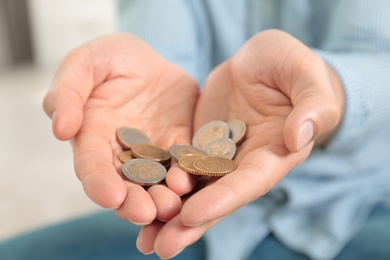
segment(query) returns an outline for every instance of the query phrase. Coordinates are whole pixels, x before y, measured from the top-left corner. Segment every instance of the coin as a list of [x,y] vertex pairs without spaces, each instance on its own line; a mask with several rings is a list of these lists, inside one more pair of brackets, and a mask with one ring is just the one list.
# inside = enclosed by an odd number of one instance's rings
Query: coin
[[143,159],[134,159],[130,160],[123,164],[122,171],[125,177],[130,181],[137,184],[144,186],[149,186],[157,184],[161,182],[166,177],[167,171],[164,166],[157,162],[151,160]]
[[124,163],[129,160],[134,159],[134,157],[132,155],[130,150],[125,150],[127,151],[122,151],[118,156],[119,160],[123,163]]
[[237,145],[241,143],[245,138],[247,131],[247,127],[245,122],[241,120],[237,119],[233,119],[226,122],[230,130],[230,137]]
[[133,144],[131,151],[133,156],[137,158],[140,158],[152,160],[158,162],[162,164],[164,164],[168,163],[171,157],[168,151],[164,150],[164,149],[154,145],[150,144],[135,144],[134,146]]
[[198,159],[194,161],[193,165],[199,175],[218,176],[223,176],[231,172],[236,169],[236,165],[234,161],[223,157],[204,157]]
[[118,129],[116,133],[118,141],[123,148],[127,149],[131,149],[132,146],[136,144],[149,144],[150,140],[148,136],[143,132],[137,129],[133,128],[126,127],[122,127]]
[[188,173],[194,174],[199,175],[193,165],[194,161],[200,158],[201,158],[205,157],[205,155],[197,154],[187,154],[189,155],[184,155],[180,157],[178,161],[179,165],[179,169],[180,168]]
[[216,139],[224,137],[229,137],[230,133],[230,131],[228,125],[223,121],[219,120],[215,120],[208,123],[207,123],[198,129],[193,137],[192,141],[192,145],[201,149],[203,149],[207,143]]
[[233,160],[236,150],[236,145],[240,143],[244,140],[246,133],[246,123],[240,120],[234,119],[227,122],[219,120],[212,121],[200,127],[196,132],[192,140],[192,145],[186,144],[180,144],[172,145],[167,151],[160,147],[151,144],[147,135],[138,129],[126,127],[122,127],[116,131],[118,142],[126,149],[118,155],[120,161],[123,162],[122,171],[126,179],[134,183],[145,186],[149,186],[159,183],[165,179],[167,172],[170,167],[172,157],[177,160],[180,168],[185,171],[194,175],[213,176],[223,176],[234,170],[237,166]]
[[204,151],[194,146],[186,144],[175,144],[170,147],[169,150],[170,155],[175,159],[178,160],[184,155],[191,154],[199,154],[206,155],[208,154]]
[[234,141],[232,139],[228,138],[220,138],[215,140],[214,140],[207,144],[204,148],[204,149],[208,155],[213,156],[224,157],[229,159],[233,158],[236,152],[236,145]]

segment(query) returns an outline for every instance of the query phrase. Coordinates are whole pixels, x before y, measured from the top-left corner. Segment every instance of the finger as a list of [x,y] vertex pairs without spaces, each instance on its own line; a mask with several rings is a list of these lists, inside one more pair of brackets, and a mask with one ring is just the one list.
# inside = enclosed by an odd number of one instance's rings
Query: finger
[[73,137],[80,128],[83,118],[83,108],[93,88],[101,83],[108,73],[101,64],[105,64],[102,62],[94,62],[105,58],[102,52],[97,52],[91,55],[90,44],[85,44],[68,54],[62,62],[56,74],[51,87],[45,96],[43,102],[43,107],[45,112],[52,120],[54,135],[61,140],[67,140]]
[[127,194],[127,188],[113,165],[113,159],[112,148],[107,140],[92,131],[91,133],[82,133],[72,140],[72,145],[74,153],[74,163],[75,171],[83,186],[86,193],[90,199],[99,205],[105,208],[117,208],[121,206],[125,199]]
[[280,181],[290,169],[294,167],[303,161],[309,153],[310,149],[307,148],[300,152],[294,154],[290,153],[283,147],[266,147],[250,152],[240,163],[237,169],[196,193],[188,199],[182,208],[181,215],[183,224],[187,226],[197,226],[225,216],[235,211],[240,207],[258,198],[266,193]]
[[212,226],[216,224],[219,220],[212,221],[207,223],[207,224],[195,227],[189,227],[182,224],[180,216],[178,215],[168,222],[159,230],[157,235],[154,241],[154,251],[160,258],[165,259],[169,259],[177,255],[182,251],[188,246],[194,243],[201,238],[204,233]]
[[118,217],[126,220],[131,222],[136,225],[147,225],[153,222],[157,215],[157,210],[155,205],[152,199],[146,190],[142,186],[128,182],[126,180],[127,191],[127,195],[124,201],[121,206],[115,211]]
[[190,193],[193,190],[197,183],[197,176],[192,175],[187,173],[179,168],[178,163],[174,163],[169,170],[166,177],[166,182],[168,187],[173,191],[180,196]]
[[148,192],[154,203],[156,207],[157,211],[157,219],[161,220],[161,221],[165,222],[169,220],[175,216],[180,212],[182,204],[181,199],[175,192],[171,190],[167,187],[163,185],[155,185],[149,188],[148,187]]
[[295,152],[299,151],[318,137],[334,128],[338,124],[340,116],[340,112],[333,102],[329,101],[324,101],[324,97],[310,97],[296,105],[286,120],[283,134],[286,146],[291,152]]
[[138,236],[136,243],[136,245],[139,251],[146,255],[150,254],[154,252],[154,245],[155,239],[162,228],[162,227],[166,224],[158,220],[155,220],[155,221],[148,225],[142,227],[142,228]]

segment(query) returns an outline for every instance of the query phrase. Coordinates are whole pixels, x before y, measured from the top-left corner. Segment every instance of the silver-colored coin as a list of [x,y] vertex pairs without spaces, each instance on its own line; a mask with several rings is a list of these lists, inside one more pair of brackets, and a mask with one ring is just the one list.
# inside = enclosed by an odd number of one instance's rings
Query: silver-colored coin
[[169,152],[172,157],[178,161],[182,156],[192,154],[197,154],[206,155],[208,154],[204,151],[192,145],[184,144],[174,144],[176,145],[172,145],[169,149]]
[[130,181],[137,184],[144,186],[151,186],[159,183],[163,181],[166,177],[167,171],[165,167],[159,163],[151,160],[145,159],[134,159],[128,161],[124,163],[122,167],[122,171],[125,177]]
[[236,144],[232,139],[228,138],[220,138],[215,140],[214,140],[207,144],[204,149],[208,155],[213,156],[219,157],[223,157],[228,159],[232,159],[234,156],[236,152]]
[[223,137],[228,138],[230,134],[230,130],[226,122],[219,120],[215,120],[208,123],[207,123],[198,129],[193,137],[192,141],[192,145],[201,149],[205,149],[203,148],[210,142],[219,138]]
[[123,147],[127,149],[131,149],[132,146],[136,144],[148,144],[151,142],[148,136],[143,132],[137,129],[133,128],[125,127],[121,127],[116,131],[118,141]]
[[245,122],[241,120],[237,119],[233,119],[226,122],[230,130],[230,137],[236,144],[240,144],[245,138],[247,130],[247,127]]

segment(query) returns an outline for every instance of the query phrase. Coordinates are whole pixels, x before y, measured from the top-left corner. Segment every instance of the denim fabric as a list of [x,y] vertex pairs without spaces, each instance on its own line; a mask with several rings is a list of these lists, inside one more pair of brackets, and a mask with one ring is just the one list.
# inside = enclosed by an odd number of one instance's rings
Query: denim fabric
[[[97,214],[50,227],[13,238],[0,244],[0,260],[44,260],[48,259],[67,260],[79,260],[92,259],[97,260],[114,259],[160,259],[154,254],[145,256],[136,249],[135,242],[140,228],[131,224],[126,221],[118,219],[112,211]],[[390,259],[390,248],[387,243],[390,239],[390,208],[379,206],[374,209],[365,225],[353,240],[336,256],[335,260],[363,260],[370,259],[381,260]],[[266,260],[306,260],[311,258],[287,248],[271,234],[260,243],[251,254],[248,260],[255,260],[259,259]],[[204,260],[207,254],[204,241],[200,240],[186,249],[174,259],[179,260]]]
[[[139,252],[136,247],[136,240],[140,227],[118,218],[113,212],[109,211],[77,219],[39,230],[11,239],[0,244],[0,260],[85,260],[92,259],[97,260],[160,259],[154,254],[146,256]],[[199,241],[182,252],[179,257],[173,259],[204,259],[205,250],[204,249],[203,241]]]

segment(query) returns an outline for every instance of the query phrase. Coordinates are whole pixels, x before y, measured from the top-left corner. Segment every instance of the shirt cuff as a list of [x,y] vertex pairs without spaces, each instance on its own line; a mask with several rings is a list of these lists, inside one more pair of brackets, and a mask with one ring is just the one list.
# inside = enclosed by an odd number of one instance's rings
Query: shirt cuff
[[372,57],[366,54],[359,55],[353,54],[345,54],[333,53],[317,50],[314,51],[329,65],[333,68],[338,75],[343,85],[345,94],[345,108],[341,124],[339,128],[329,142],[325,149],[332,151],[339,151],[343,152],[351,150],[359,144],[368,129],[370,121],[370,116],[373,110],[374,96],[370,87],[370,81],[373,77],[367,68],[372,68],[373,62],[375,62]]

